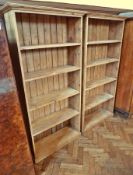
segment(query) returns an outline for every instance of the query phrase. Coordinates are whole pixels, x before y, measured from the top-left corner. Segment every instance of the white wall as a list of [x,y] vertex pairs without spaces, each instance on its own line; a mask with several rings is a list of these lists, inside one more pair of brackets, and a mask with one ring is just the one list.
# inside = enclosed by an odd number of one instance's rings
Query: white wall
[[[132,9],[133,11],[133,0],[45,0],[48,1],[58,2],[69,3],[75,4],[90,5],[94,5],[98,6],[107,7],[117,8]],[[40,1],[46,1],[44,0],[37,0]]]

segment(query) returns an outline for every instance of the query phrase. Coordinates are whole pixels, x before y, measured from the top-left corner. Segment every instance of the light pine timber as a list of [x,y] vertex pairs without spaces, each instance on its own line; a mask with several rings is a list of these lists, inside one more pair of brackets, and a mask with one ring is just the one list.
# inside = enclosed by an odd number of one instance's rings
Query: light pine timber
[[[83,14],[79,13],[77,17],[77,13],[72,15],[68,12],[64,13],[55,11],[55,13],[51,15],[45,14],[43,10],[35,8],[33,14],[31,7],[26,6],[25,12],[18,9],[16,14],[14,10],[10,18],[13,19],[15,25],[11,26],[13,32],[14,30],[19,54],[19,59],[21,68],[23,83],[28,114],[33,145],[35,153],[35,159],[40,159],[40,157],[36,155],[36,144],[42,142],[37,148],[37,149],[42,150],[48,147],[43,141],[47,138],[52,144],[61,133],[64,142],[58,143],[59,148],[68,144],[68,140],[72,140],[80,134],[81,93],[81,79],[82,57],[82,18]],[[52,151],[50,149],[43,158],[45,158],[53,153],[56,149]]]
[[[85,19],[84,27],[85,27],[84,43],[83,78],[83,88],[82,111],[82,131],[87,130],[85,129],[90,128],[103,120],[107,117],[110,117],[110,114],[112,114],[114,107],[114,102],[116,90],[116,85],[120,60],[121,47],[123,35],[124,19],[109,15],[101,14],[97,14],[92,13],[87,15]],[[101,111],[98,110],[101,109]],[[91,120],[90,118],[91,115]]]

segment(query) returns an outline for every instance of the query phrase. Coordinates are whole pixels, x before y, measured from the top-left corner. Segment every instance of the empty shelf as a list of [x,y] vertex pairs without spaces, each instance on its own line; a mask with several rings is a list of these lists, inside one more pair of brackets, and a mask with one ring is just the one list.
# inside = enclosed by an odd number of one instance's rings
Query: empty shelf
[[91,113],[89,115],[85,116],[85,126],[84,131],[86,131],[86,130],[91,128],[97,124],[101,122],[105,119],[109,117],[114,116],[112,115],[114,114],[109,111],[102,109],[102,110]]
[[30,109],[29,109],[30,111],[35,110],[49,104],[54,103],[61,100],[65,99],[69,97],[71,97],[75,95],[79,94],[79,91],[78,91],[74,89],[69,87],[70,88],[68,88],[61,90],[57,90],[52,92],[48,94],[43,95],[35,97],[31,99],[30,98],[29,105]]
[[88,68],[96,66],[98,66],[111,63],[118,62],[119,60],[115,58],[104,58],[106,59],[101,59],[94,61],[90,62],[90,64],[86,66]]
[[95,80],[87,82],[86,89],[86,90],[90,90],[97,87],[110,83],[116,81],[116,78],[109,77],[105,77],[105,78],[99,80]]
[[120,43],[122,41],[120,40],[101,40],[97,41],[91,41],[87,42],[88,45],[92,45],[103,44],[107,44]]
[[35,136],[55,126],[74,117],[79,114],[79,112],[71,108],[66,108],[60,111],[56,112],[55,112],[47,116],[42,117],[42,118],[35,120],[32,124],[32,130],[33,136]]
[[25,74],[25,81],[30,81],[42,78],[44,78],[56,75],[63,73],[66,73],[75,71],[81,69],[78,67],[70,65],[65,65],[67,66],[63,66],[51,68],[43,70],[36,71],[34,72],[30,72]]
[[114,17],[110,17],[106,16],[102,17],[104,16],[89,16],[90,19],[94,19],[103,20],[116,21],[124,21],[124,18],[122,17],[117,17],[119,18]]
[[37,45],[26,46],[22,46],[21,45],[20,50],[28,50],[41,49],[51,48],[64,47],[77,46],[81,45],[81,43],[59,43],[55,44],[51,44]]
[[77,131],[71,128],[67,127],[64,128],[56,132],[55,133],[43,138],[44,139],[41,139],[35,143],[35,159],[36,163],[37,163],[42,160],[46,158],[63,147],[71,142],[75,139],[80,136],[80,132]]
[[88,99],[89,102],[90,103],[86,104],[86,110],[88,110],[97,106],[113,98],[114,96],[110,94],[104,93],[96,96],[94,96]]

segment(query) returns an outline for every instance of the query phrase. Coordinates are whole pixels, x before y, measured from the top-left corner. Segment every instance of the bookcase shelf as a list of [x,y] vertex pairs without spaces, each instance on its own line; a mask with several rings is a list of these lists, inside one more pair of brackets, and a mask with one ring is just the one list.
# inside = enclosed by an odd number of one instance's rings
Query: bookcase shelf
[[76,90],[71,88],[66,88],[66,89],[55,91],[52,92],[47,94],[38,96],[30,99],[29,102],[29,109],[30,111],[35,110],[39,108],[43,108],[41,107],[48,105],[52,103],[54,103],[58,101],[61,101],[62,100],[76,95],[79,94],[79,91]]
[[79,113],[79,112],[71,108],[66,108],[60,111],[55,112],[47,116],[43,117],[41,117],[41,118],[34,121],[33,120],[32,126],[33,136],[35,136],[51,128],[60,124],[60,123],[64,123],[63,122],[68,120],[80,114]]
[[48,77],[61,74],[66,73],[72,72],[76,71],[80,69],[80,67],[76,66],[69,65],[65,65],[63,66],[55,67],[47,69],[35,71],[31,72],[25,73],[25,80],[26,82],[35,80]]
[[20,49],[21,51],[26,50],[42,49],[51,48],[56,48],[60,47],[58,48],[63,47],[68,47],[75,46],[79,46],[82,44],[80,43],[59,43],[57,44],[51,44],[39,45],[25,46],[21,46]]
[[107,44],[118,43],[122,42],[119,40],[101,40],[97,41],[90,41],[86,43],[89,45],[94,45],[103,44]]
[[28,116],[34,153],[35,162],[38,162],[54,153],[56,151],[75,139],[80,135],[81,127],[80,123],[81,119],[81,100],[82,54],[82,29],[84,12],[78,11],[74,14],[72,10],[61,10],[54,8],[49,8],[43,7],[39,8],[35,6],[31,8],[22,3],[17,12],[13,10],[5,13],[5,22],[10,26],[10,30],[8,30],[8,36],[11,44],[12,43],[11,36],[13,37],[13,41],[16,43],[15,46],[18,53],[15,59],[19,59],[23,83],[23,90],[25,97]]
[[37,163],[44,159],[45,158],[46,158],[50,155],[57,151],[63,147],[67,144],[68,144],[78,137],[80,136],[80,132],[77,131],[73,129],[68,127],[63,127],[65,128],[61,129],[55,133],[48,136],[40,140],[35,143],[36,152],[35,153],[36,161]]
[[86,106],[85,110],[89,110],[99,105],[108,101],[114,97],[113,95],[105,93],[101,94],[98,95],[94,96],[93,96],[88,99],[89,103],[86,104]]
[[86,66],[88,68],[96,66],[98,66],[111,63],[118,62],[119,60],[115,58],[107,58],[103,59],[99,59],[94,61],[92,61]]
[[98,124],[107,118],[113,116],[113,113],[104,109],[100,109],[102,110],[98,110],[95,112],[93,112],[86,116],[85,121],[85,131],[89,129],[90,129],[97,124]]
[[107,16],[107,13],[104,17],[103,14],[101,17],[100,13],[98,17],[98,15],[94,16],[94,13],[92,17],[90,14],[89,18],[92,19],[106,20],[109,21],[119,21],[117,22],[122,21],[123,21],[123,19],[118,17],[118,19],[116,15],[114,19],[114,17]]
[[82,120],[82,130],[83,132],[91,128],[97,124],[113,114],[113,110],[115,95],[117,79],[119,65],[122,40],[123,35],[124,23],[125,19],[117,16],[97,13],[91,13],[86,16],[85,23],[85,34],[84,38],[85,42],[84,47],[83,73],[83,85]]
[[97,87],[110,83],[116,81],[116,78],[108,77],[106,77],[101,79],[95,80],[94,80],[87,82],[86,86],[86,90],[90,90]]

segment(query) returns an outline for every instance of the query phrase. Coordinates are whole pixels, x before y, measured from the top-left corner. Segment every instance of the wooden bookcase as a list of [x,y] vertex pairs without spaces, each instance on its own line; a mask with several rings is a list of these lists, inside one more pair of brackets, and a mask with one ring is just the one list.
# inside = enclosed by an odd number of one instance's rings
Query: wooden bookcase
[[114,101],[116,89],[117,77],[119,65],[122,41],[124,25],[124,18],[116,16],[101,14],[91,14],[86,15],[85,23],[84,27],[85,27],[84,55],[83,72],[83,88],[82,111],[82,131],[85,131],[93,126],[97,123],[108,117],[113,115]]
[[[79,136],[81,127],[81,106],[82,60],[82,20],[83,12],[78,11],[62,10],[51,8],[26,5],[11,4],[13,9],[4,14],[10,45],[13,41],[17,45],[24,89],[28,115],[29,119],[32,139],[35,157],[35,161],[38,162],[47,157]],[[13,59],[18,59],[14,57]]]

